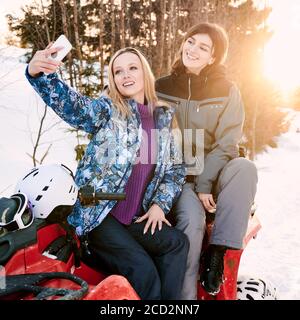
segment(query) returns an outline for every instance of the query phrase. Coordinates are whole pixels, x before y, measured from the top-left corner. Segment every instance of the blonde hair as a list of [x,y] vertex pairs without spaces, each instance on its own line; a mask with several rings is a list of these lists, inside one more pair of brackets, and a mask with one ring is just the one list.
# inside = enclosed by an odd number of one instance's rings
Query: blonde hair
[[108,69],[108,73],[109,87],[108,95],[111,99],[114,104],[121,115],[125,117],[130,115],[130,110],[125,99],[127,99],[122,96],[118,90],[114,80],[113,65],[116,58],[121,55],[127,52],[133,53],[133,54],[137,55],[141,62],[143,72],[144,76],[144,88],[145,96],[148,106],[152,111],[158,103],[158,98],[155,91],[155,79],[151,69],[148,62],[143,54],[138,50],[134,48],[130,47],[126,47],[117,51],[113,56],[110,61]]

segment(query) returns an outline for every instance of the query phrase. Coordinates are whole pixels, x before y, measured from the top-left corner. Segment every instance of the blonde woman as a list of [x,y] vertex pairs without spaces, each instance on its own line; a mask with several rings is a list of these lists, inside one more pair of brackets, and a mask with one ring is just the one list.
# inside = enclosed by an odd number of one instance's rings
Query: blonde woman
[[[89,184],[95,187],[96,191],[111,192],[126,192],[126,200],[118,203],[114,201],[102,201],[91,207],[83,207],[78,200],[68,222],[75,227],[77,233],[87,244],[93,260],[104,271],[125,276],[130,282],[142,299],[179,299],[181,291],[189,244],[185,234],[171,226],[166,216],[180,193],[184,182],[185,170],[181,163],[176,163],[180,154],[175,144],[171,128],[175,111],[170,107],[160,105],[155,92],[153,75],[146,59],[139,51],[133,48],[122,49],[115,53],[109,64],[109,92],[98,99],[92,99],[81,95],[61,81],[55,72],[59,64],[49,59],[49,55],[59,49],[47,49],[37,52],[30,62],[26,72],[27,79],[44,101],[49,106],[64,120],[74,127],[92,134],[92,138],[78,167],[75,179],[79,187]],[[156,136],[150,133],[155,129],[159,132]]]

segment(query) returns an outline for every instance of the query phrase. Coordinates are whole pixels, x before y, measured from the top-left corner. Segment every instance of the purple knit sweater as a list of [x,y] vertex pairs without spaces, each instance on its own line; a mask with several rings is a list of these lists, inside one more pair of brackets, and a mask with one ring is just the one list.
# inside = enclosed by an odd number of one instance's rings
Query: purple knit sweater
[[111,211],[110,214],[114,216],[120,223],[128,225],[131,224],[133,217],[143,214],[142,209],[142,202],[145,191],[148,184],[151,180],[153,176],[155,166],[154,162],[156,158],[156,148],[155,141],[151,141],[151,129],[155,128],[153,117],[147,106],[138,103],[138,108],[141,118],[143,134],[141,146],[137,156],[137,160],[133,167],[132,172],[125,187],[126,200],[118,202]]

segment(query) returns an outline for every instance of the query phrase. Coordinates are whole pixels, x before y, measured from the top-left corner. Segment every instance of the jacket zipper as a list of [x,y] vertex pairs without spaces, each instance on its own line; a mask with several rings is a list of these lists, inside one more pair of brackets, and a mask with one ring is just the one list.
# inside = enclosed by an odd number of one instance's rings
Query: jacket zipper
[[189,76],[188,81],[188,91],[189,93],[187,102],[186,106],[185,115],[185,129],[189,128],[188,127],[188,117],[189,105],[191,97],[191,79]]
[[[185,114],[185,125],[184,129],[188,129],[188,121],[189,107],[191,96],[192,95],[191,88],[191,79],[189,75],[188,82],[188,93],[189,93],[186,105]],[[194,147],[192,142],[191,141],[192,149],[192,154],[196,153],[195,152]],[[189,143],[191,142],[189,141],[188,141]]]

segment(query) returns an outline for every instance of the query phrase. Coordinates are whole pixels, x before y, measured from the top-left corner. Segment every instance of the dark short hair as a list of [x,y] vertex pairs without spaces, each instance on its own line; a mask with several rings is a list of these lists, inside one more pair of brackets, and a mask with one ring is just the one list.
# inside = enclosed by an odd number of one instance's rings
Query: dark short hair
[[181,44],[180,48],[177,53],[174,61],[172,67],[172,73],[183,72],[185,69],[182,60],[182,54],[183,46],[187,39],[191,37],[196,34],[207,34],[211,38],[213,45],[213,56],[215,59],[213,64],[216,65],[224,63],[227,57],[228,49],[229,42],[227,33],[224,28],[217,24],[213,23],[204,22],[195,25],[190,28],[186,33]]

